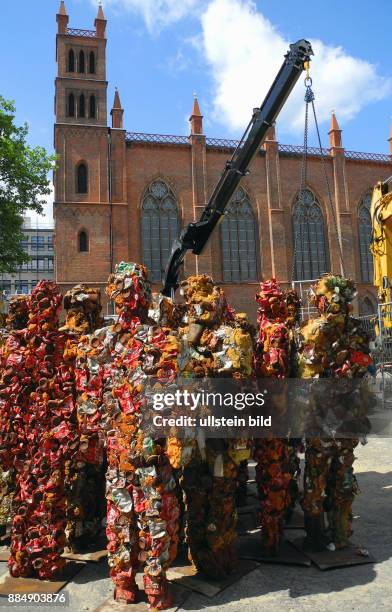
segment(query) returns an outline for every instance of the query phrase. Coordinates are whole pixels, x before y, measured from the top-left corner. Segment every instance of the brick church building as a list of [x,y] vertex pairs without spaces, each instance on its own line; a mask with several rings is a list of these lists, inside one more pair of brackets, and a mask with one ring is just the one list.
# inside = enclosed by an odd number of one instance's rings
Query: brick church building
[[[58,162],[55,178],[55,276],[63,291],[80,282],[101,286],[103,295],[107,278],[116,263],[122,260],[144,262],[149,269],[154,289],[159,289],[171,243],[181,228],[198,217],[235,146],[235,141],[211,138],[203,133],[203,118],[196,98],[192,104],[189,136],[174,136],[128,132],[124,127],[124,113],[117,88],[108,125],[106,65],[106,21],[100,5],[93,30],[72,29],[62,1],[57,18],[58,28],[56,50],[58,72],[56,80],[54,141]],[[302,147],[280,144],[272,130],[227,210],[227,214],[201,256],[187,255],[183,274],[207,273],[222,284],[230,300],[237,309],[255,313],[254,297],[260,280],[274,276],[286,286],[291,282],[293,268],[296,281],[310,280],[329,270],[341,272],[337,234],[342,245],[345,273],[357,280],[359,291],[357,308],[363,315],[372,312],[376,304],[372,282],[372,259],[368,247],[370,238],[369,191],[376,182],[392,174],[390,155],[357,153],[343,149],[341,130],[333,113],[325,164],[331,188],[337,229],[330,208],[322,160],[317,149],[309,149],[307,191],[299,200]],[[296,261],[293,267],[294,242],[296,246]]]

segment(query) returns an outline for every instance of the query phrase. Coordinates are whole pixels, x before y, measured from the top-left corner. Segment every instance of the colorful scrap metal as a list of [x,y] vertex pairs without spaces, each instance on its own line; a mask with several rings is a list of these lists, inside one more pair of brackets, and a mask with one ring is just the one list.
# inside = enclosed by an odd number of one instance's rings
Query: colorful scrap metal
[[77,444],[73,391],[72,370],[63,361],[63,354],[68,335],[58,330],[58,319],[62,298],[55,283],[42,280],[33,290],[29,303],[29,319],[27,328],[11,335],[7,344],[10,350],[2,371],[2,390],[7,391],[2,397],[2,413],[10,423],[10,429],[2,444],[2,461],[8,452],[8,462],[14,465],[16,473],[16,487],[13,505],[10,558],[8,564],[12,576],[37,576],[41,578],[51,578],[62,570],[65,561],[61,557],[65,541],[65,497],[64,484],[67,465]]
[[[284,518],[291,503],[291,494],[293,475],[293,451],[287,438],[256,438],[254,456],[257,462],[256,471],[256,480],[260,502],[260,521],[262,528],[262,546],[265,552],[272,555],[277,553],[282,538]],[[274,278],[261,284],[261,291],[255,296],[259,305],[258,314],[259,329],[255,355],[255,369],[257,377],[270,377],[283,379],[290,376],[291,366],[291,351],[290,332],[288,324],[288,313],[285,297],[282,290]],[[283,417],[276,406],[276,416]]]
[[[352,504],[358,488],[353,470],[354,450],[359,440],[354,437],[346,438],[341,434],[335,418],[331,427],[325,415],[330,413],[347,415],[349,423],[354,420],[360,433],[367,433],[369,424],[366,417],[367,399],[357,387],[350,393],[334,392],[330,384],[327,394],[318,391],[321,381],[311,391],[307,404],[309,415],[322,423],[326,433],[325,437],[307,439],[303,506],[305,513],[305,525],[307,532],[305,547],[316,550],[341,548],[347,545],[352,532]],[[351,303],[357,292],[353,281],[334,274],[325,274],[312,289],[313,301],[320,314],[319,318],[304,323],[299,334],[299,373],[302,378],[331,378],[350,379],[363,377],[371,364],[368,335],[360,326],[360,322],[350,316],[352,309]],[[325,512],[328,518],[328,530],[324,527]]]
[[178,341],[168,328],[160,327],[147,316],[151,305],[151,292],[145,267],[130,263],[120,263],[108,280],[107,295],[114,301],[119,317],[115,325],[99,330],[79,343],[77,375],[79,393],[78,404],[78,419],[86,435],[97,434],[102,427],[105,434],[108,468],[106,477],[107,531],[110,573],[115,585],[115,599],[132,603],[137,599],[136,573],[140,567],[144,567],[144,588],[152,608],[161,609],[170,606],[166,569],[176,556],[179,513],[172,471],[165,448],[165,440],[155,440],[146,433],[152,414],[148,399],[150,379],[163,387],[174,380],[177,370]]
[[[27,325],[28,317],[28,298],[25,294],[11,297],[9,305],[9,309],[6,321],[6,330],[2,338],[3,341],[0,347],[0,369],[3,373],[13,345],[11,338],[7,344],[7,338],[15,332],[17,337],[19,335],[16,331],[24,329]],[[11,508],[15,487],[15,470],[13,465],[1,450],[0,451],[2,458],[0,462],[0,535],[4,535],[11,517]],[[0,416],[1,422],[0,445],[2,450],[6,450],[8,447],[7,437],[10,435],[11,427],[6,399],[7,389],[8,386],[3,380],[0,384]],[[2,460],[5,460],[4,465]]]
[[[83,426],[84,420],[78,416],[78,435],[79,445],[67,467],[65,484],[66,498],[67,522],[66,530],[67,546],[72,552],[82,552],[98,541],[103,520],[106,515],[106,510],[104,501],[105,489],[105,475],[106,467],[104,459],[104,450],[103,437],[98,427],[95,432],[87,431]],[[70,337],[66,344],[64,354],[64,361],[74,369],[78,353],[78,345],[85,334],[91,333],[103,325],[100,290],[82,285],[77,285],[68,291],[64,297],[64,307],[66,311],[66,321],[60,331],[67,331]]]
[[[198,436],[194,443],[191,459],[184,465],[180,483],[184,492],[186,516],[186,534],[190,557],[198,569],[215,579],[227,576],[235,569],[237,560],[235,551],[236,533],[236,520],[235,499],[238,475],[238,466],[250,456],[249,443],[240,440],[208,439]],[[243,314],[236,315],[227,303],[223,290],[206,275],[190,277],[181,284],[187,307],[180,332],[182,337],[181,366],[181,376],[195,378],[195,387],[199,378],[204,381],[210,377],[249,377],[252,373],[253,329]]]

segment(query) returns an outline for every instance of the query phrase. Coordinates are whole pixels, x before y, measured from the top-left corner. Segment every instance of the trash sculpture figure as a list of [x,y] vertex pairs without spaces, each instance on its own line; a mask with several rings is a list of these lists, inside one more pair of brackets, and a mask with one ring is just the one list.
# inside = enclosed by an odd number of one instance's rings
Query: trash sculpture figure
[[[359,440],[355,436],[344,437],[344,425],[354,423],[360,434],[369,432],[366,415],[367,397],[362,394],[367,392],[357,386],[347,392],[341,385],[335,386],[321,380],[310,391],[307,406],[308,414],[325,430],[325,436],[308,438],[306,442],[306,453],[303,506],[305,514],[305,526],[307,534],[304,546],[309,550],[320,550],[342,548],[348,545],[352,530],[352,504],[358,488],[353,469],[354,450]],[[357,292],[353,281],[338,275],[325,274],[312,289],[313,301],[321,316],[302,324],[299,336],[299,373],[302,378],[337,378],[350,380],[363,377],[371,363],[368,334],[360,328],[360,322],[350,315],[352,308],[351,303]],[[332,412],[334,417],[333,426],[329,425]],[[325,525],[325,512],[328,519],[328,530]]]
[[[180,483],[184,492],[186,519],[186,534],[190,556],[197,568],[213,578],[220,579],[231,573],[236,565],[235,543],[236,539],[236,520],[235,499],[239,464],[250,456],[249,445],[239,440],[218,438],[206,439],[200,434],[194,442],[193,453],[184,467]],[[248,377],[252,375],[253,335],[254,331],[244,314],[236,314],[228,305],[223,291],[208,275],[190,276],[182,285],[186,305],[186,310],[180,331],[182,338],[181,363],[181,376],[193,378],[204,381],[210,377]],[[173,452],[177,449],[173,443]]]
[[63,355],[68,336],[66,332],[59,332],[58,317],[61,307],[62,297],[56,285],[49,281],[40,281],[33,290],[29,302],[29,319],[26,329],[10,337],[10,351],[2,373],[2,414],[6,413],[10,423],[10,428],[4,448],[16,470],[16,483],[13,507],[10,556],[8,564],[11,575],[15,577],[37,576],[42,579],[52,578],[62,570],[66,561],[61,557],[65,542],[66,508],[64,484],[67,465],[71,459],[77,442],[77,433],[75,425],[75,409],[73,397],[73,371],[63,362]]
[[[277,553],[281,541],[285,516],[291,502],[290,493],[291,482],[293,477],[291,465],[292,461],[292,452],[288,438],[256,438],[254,456],[257,462],[256,471],[256,480],[260,502],[260,521],[262,528],[262,546],[265,552],[272,555]],[[274,278],[261,284],[260,291],[256,296],[258,304],[258,319],[259,329],[255,355],[255,369],[257,377],[284,379],[290,376],[291,366],[291,353],[290,332],[288,324],[288,312],[284,295],[282,290]],[[279,417],[277,406],[271,406],[275,413],[273,417]]]
[[131,603],[136,602],[138,589],[135,580],[137,570],[144,567],[144,586],[151,608],[162,609],[169,607],[171,602],[165,572],[176,555],[178,536],[178,507],[173,476],[163,439],[154,439],[147,434],[152,414],[148,398],[151,391],[149,379],[153,377],[154,383],[163,386],[176,376],[177,366],[178,341],[169,329],[160,327],[147,315],[151,306],[151,292],[146,269],[142,266],[130,263],[120,263],[108,280],[107,295],[115,303],[118,319],[116,324],[99,330],[82,340],[78,348],[78,418],[85,430],[94,432],[98,428],[104,428],[106,444],[108,468],[106,478],[107,518],[107,531],[110,573],[115,585],[115,599]]

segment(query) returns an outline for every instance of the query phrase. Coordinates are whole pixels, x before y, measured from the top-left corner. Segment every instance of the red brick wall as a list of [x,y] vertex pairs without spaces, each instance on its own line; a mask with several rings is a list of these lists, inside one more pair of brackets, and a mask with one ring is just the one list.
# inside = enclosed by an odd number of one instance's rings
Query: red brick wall
[[[62,287],[81,282],[105,285],[110,268],[110,217],[112,221],[114,265],[122,260],[142,261],[140,217],[140,207],[145,189],[155,178],[163,179],[172,189],[177,199],[182,227],[197,218],[231,154],[229,149],[206,148],[204,136],[190,136],[189,145],[126,143],[124,130],[111,130],[112,208],[109,204],[109,144],[106,120],[105,39],[82,39],[60,35],[57,40],[59,69],[56,85],[56,108],[55,145],[58,156],[58,167],[55,179],[56,278]],[[248,193],[254,210],[257,227],[259,280],[275,276],[285,285],[291,281],[292,255],[292,206],[300,186],[300,158],[279,154],[276,141],[268,141],[264,146],[265,154],[256,157],[250,175],[243,179],[242,185]],[[358,282],[361,295],[374,292],[372,286],[361,282],[358,239],[357,210],[361,197],[374,184],[392,173],[391,165],[345,159],[341,150],[333,150],[326,162],[338,226],[341,231],[345,271]],[[321,159],[310,157],[308,172],[308,185],[315,194],[323,210],[332,271],[341,272],[339,253]],[[66,118],[66,92],[72,86],[98,92],[100,113],[97,121]],[[218,281],[222,281],[222,264],[219,229],[217,229],[205,251],[199,258],[188,253],[185,264],[185,275],[206,271]],[[82,47],[98,49],[98,71],[95,77],[66,79],[66,57],[71,44],[77,50]],[[237,309],[249,312],[254,319],[256,308],[254,298],[258,283],[223,284],[229,298]],[[89,166],[89,190],[87,195],[76,194],[75,167],[83,159]],[[88,232],[90,244],[89,253],[78,253],[78,233],[82,229]]]

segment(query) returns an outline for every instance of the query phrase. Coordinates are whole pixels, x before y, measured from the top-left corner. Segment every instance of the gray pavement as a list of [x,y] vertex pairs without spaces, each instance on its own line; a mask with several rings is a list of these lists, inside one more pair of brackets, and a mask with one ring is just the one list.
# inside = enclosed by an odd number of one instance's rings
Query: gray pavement
[[[354,542],[368,549],[379,562],[374,565],[364,565],[326,571],[322,572],[315,567],[308,568],[263,564],[212,599],[191,592],[179,611],[188,611],[206,609],[210,612],[251,612],[262,611],[271,612],[286,611],[343,612],[352,610],[356,612],[392,610],[392,439],[388,438],[373,439],[366,445],[357,449],[356,471],[361,491],[354,504]],[[88,564],[65,589],[70,598],[70,609],[75,612],[94,610],[108,600],[112,593],[112,586],[105,561],[98,564]],[[40,608],[12,605],[14,612],[36,612]],[[6,563],[0,563],[0,574],[6,573]],[[0,607],[12,608],[0,599]],[[110,607],[115,611],[118,607],[114,602]],[[132,612],[132,606],[126,606]]]

